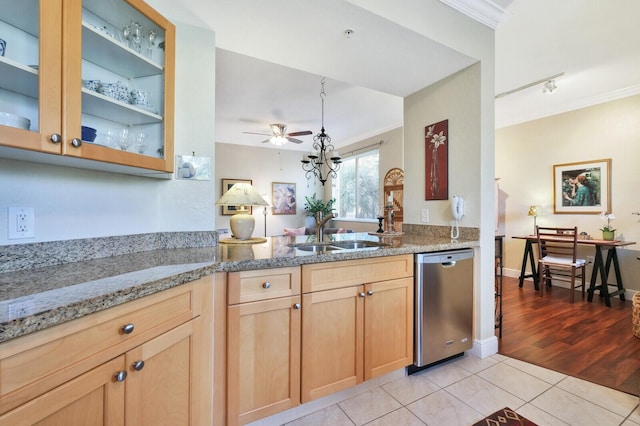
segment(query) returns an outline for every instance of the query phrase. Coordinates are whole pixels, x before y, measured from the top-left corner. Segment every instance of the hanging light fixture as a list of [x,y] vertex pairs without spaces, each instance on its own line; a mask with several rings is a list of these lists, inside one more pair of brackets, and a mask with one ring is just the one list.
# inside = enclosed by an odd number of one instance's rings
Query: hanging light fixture
[[324,100],[326,96],[325,89],[326,76],[321,79],[321,89],[320,93],[322,109],[321,111],[322,117],[320,133],[316,134],[313,139],[314,141],[311,152],[303,156],[302,165],[306,178],[309,179],[314,176],[321,182],[323,186],[330,176],[336,178],[341,162],[341,158],[337,150],[335,151],[328,134],[325,133],[324,122]]

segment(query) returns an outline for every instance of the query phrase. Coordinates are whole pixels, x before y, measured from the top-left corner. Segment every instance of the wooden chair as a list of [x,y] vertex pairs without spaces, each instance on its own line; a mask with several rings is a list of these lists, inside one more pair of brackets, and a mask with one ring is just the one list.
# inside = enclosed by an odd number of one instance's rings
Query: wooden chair
[[582,299],[585,295],[585,270],[586,260],[577,258],[577,238],[578,234],[577,227],[569,228],[547,227],[536,226],[536,231],[539,254],[538,261],[539,287],[540,294],[542,297],[546,285],[551,285],[552,280],[569,282],[571,287],[570,302],[574,303],[574,294],[576,286],[576,279],[580,279],[582,283],[576,287],[582,287]]

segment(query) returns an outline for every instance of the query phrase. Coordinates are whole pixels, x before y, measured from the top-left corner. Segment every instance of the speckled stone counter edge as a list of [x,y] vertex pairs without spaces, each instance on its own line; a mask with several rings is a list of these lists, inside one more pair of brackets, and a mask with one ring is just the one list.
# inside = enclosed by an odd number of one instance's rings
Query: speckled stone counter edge
[[162,249],[209,247],[218,245],[218,234],[214,231],[202,231],[198,232],[172,232],[140,234],[45,242],[9,245],[0,246],[0,273],[45,267],[139,252]]

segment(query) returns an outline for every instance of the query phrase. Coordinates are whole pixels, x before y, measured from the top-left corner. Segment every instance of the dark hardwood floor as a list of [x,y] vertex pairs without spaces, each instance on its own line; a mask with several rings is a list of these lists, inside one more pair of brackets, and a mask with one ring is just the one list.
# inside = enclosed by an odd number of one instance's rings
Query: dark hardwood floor
[[632,300],[620,301],[619,297],[613,298],[609,309],[596,294],[591,304],[576,293],[575,304],[569,303],[569,289],[552,287],[541,297],[533,288],[532,281],[525,281],[523,288],[518,288],[518,278],[503,277],[503,333],[499,345],[499,353],[517,359],[635,395],[640,394],[640,340],[632,334]]

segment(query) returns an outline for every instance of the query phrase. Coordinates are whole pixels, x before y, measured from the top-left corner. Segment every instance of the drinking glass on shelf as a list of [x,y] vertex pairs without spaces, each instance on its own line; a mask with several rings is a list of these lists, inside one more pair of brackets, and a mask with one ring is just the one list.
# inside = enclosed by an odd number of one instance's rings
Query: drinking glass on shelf
[[143,38],[144,40],[144,31],[142,26],[139,22],[135,21],[130,24],[131,40],[133,44],[133,48],[139,53],[141,53]]
[[118,146],[119,146],[121,150],[125,151],[129,148],[130,144],[129,133],[128,128],[122,128],[117,131],[118,139]]
[[143,131],[139,131],[136,137],[135,150],[140,154],[144,154],[145,151],[147,146],[146,135]]

